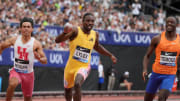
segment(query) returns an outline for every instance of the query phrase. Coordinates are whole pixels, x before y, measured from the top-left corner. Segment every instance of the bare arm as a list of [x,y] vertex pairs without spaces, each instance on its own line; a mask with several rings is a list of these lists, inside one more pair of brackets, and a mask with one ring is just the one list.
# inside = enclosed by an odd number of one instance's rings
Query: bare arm
[[1,54],[3,50],[11,46],[12,44],[13,46],[15,42],[17,38],[18,37],[14,37],[10,38],[6,40],[5,41],[0,43],[0,54]]
[[147,74],[147,69],[149,62],[150,57],[158,44],[160,40],[160,35],[156,36],[152,39],[150,46],[149,46],[147,51],[144,57],[143,62],[143,71],[142,76],[144,81],[145,81],[145,77]]
[[34,54],[35,58],[41,62],[43,64],[47,64],[47,59],[43,50],[41,43],[39,41],[35,40],[34,47]]
[[78,30],[77,29],[76,27],[72,27],[72,30],[69,32],[65,30],[68,30],[70,28],[65,27],[63,32],[58,36],[56,37],[55,42],[58,43],[62,42],[69,39],[71,40],[75,38],[77,35]]
[[101,54],[106,55],[104,56],[109,56],[112,60],[114,64],[118,61],[117,60],[115,56],[107,50],[100,44],[98,38],[99,40],[99,35],[97,31],[96,34],[96,41],[94,47],[95,50]]

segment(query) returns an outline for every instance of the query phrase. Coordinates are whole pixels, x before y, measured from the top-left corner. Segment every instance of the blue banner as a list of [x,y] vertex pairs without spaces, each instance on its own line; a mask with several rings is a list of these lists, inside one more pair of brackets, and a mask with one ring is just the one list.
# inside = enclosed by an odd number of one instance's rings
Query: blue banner
[[[156,35],[158,35],[157,33],[153,33],[141,32],[121,32],[119,35],[116,31],[100,30],[95,29],[99,34],[99,41],[101,44],[112,45],[118,45],[135,46],[148,46],[150,43],[152,38]],[[46,26],[45,30],[49,33],[50,36],[55,36],[55,37],[61,33],[62,33],[63,29],[63,27],[55,26],[54,27],[50,26]],[[37,28],[37,27],[38,26],[34,27]]]
[[[140,32],[121,32],[119,35],[116,31],[104,30],[99,30],[95,29],[95,31],[99,32],[99,41],[101,44],[112,45],[118,45],[135,46],[148,46],[150,43],[153,36],[158,35],[157,33]],[[59,35],[63,31],[63,27],[57,26],[46,26],[45,29],[49,34],[49,36],[53,36],[55,37]],[[34,33],[37,34],[38,30],[39,26],[40,27],[39,25],[35,25],[34,28]],[[13,24],[11,24],[16,26],[19,24],[15,23]]]
[[111,35],[110,31],[104,30],[94,30],[97,31],[99,34],[99,42],[102,44],[111,44]]
[[[69,53],[69,51],[58,51],[48,50],[44,50],[46,56],[48,60],[48,63],[46,64],[41,64],[39,61],[35,60],[35,62],[34,66],[43,67],[51,67],[60,68],[64,68],[68,59]],[[14,49],[12,48],[7,48],[7,50],[6,48],[0,56],[0,65],[9,65],[13,66],[14,56]],[[99,60],[100,58],[98,53],[93,52],[91,55],[92,55],[91,58],[91,68],[96,69],[97,69],[99,62]]]
[[149,46],[151,42],[151,40],[155,35],[159,35],[158,34],[150,33],[146,33],[138,32],[140,33],[136,32],[121,32],[119,35],[117,32],[113,31],[111,31],[111,36],[109,40],[111,42],[107,42],[110,43],[112,45],[120,45],[135,46]]

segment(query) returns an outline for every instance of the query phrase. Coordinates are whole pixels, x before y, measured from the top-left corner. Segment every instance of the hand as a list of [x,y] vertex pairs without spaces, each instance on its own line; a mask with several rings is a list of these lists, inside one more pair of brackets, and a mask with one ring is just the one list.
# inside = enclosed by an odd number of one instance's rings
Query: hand
[[144,83],[146,81],[147,71],[143,71],[142,76],[143,81],[144,79]]
[[72,26],[73,28],[72,24],[68,23],[66,23],[64,27],[64,33],[68,33],[72,31]]
[[34,57],[38,60],[43,64],[47,64],[47,58],[42,56],[40,56],[40,54],[36,51],[34,51]]
[[40,60],[40,56],[38,52],[36,51],[34,51],[34,57],[39,60]]
[[117,58],[113,55],[112,54],[111,59],[114,65],[115,64],[117,63]]

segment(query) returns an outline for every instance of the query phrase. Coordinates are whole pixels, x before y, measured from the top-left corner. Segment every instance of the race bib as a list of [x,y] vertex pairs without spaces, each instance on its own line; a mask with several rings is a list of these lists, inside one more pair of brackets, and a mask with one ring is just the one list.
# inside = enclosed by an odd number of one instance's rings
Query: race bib
[[161,65],[172,66],[176,66],[176,58],[177,52],[169,52],[161,51],[160,59],[160,63]]
[[29,61],[19,59],[15,58],[15,64],[14,68],[16,72],[24,73],[28,73],[28,69]]
[[79,61],[86,63],[88,62],[90,53],[90,49],[85,48],[83,47],[77,46],[75,50],[73,58]]

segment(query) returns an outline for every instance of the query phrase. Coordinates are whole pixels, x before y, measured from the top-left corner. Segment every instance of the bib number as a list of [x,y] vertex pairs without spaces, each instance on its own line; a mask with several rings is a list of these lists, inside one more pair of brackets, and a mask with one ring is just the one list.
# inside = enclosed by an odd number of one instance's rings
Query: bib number
[[18,48],[17,52],[19,56],[18,58],[15,58],[15,67],[14,68],[16,72],[25,73],[29,72],[28,71],[28,67],[29,63],[28,58],[28,53],[26,52],[27,48],[22,48],[18,46],[17,48]]
[[176,66],[176,58],[177,52],[168,52],[162,51],[160,57],[160,63],[161,65],[172,66]]
[[73,58],[79,61],[86,63],[88,63],[90,53],[90,49],[85,48],[83,47],[77,46],[75,50]]

